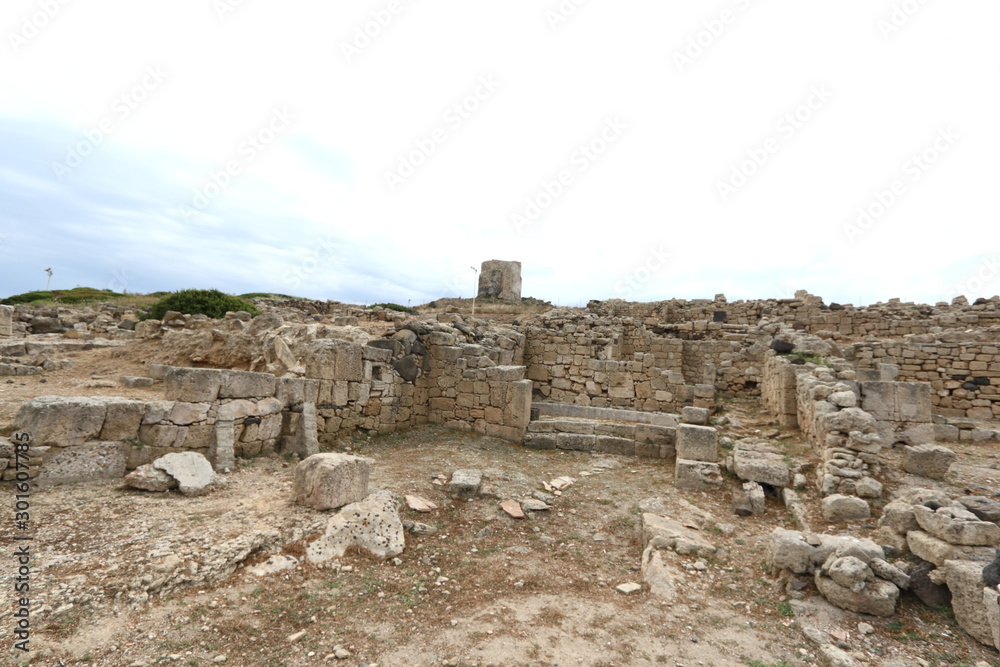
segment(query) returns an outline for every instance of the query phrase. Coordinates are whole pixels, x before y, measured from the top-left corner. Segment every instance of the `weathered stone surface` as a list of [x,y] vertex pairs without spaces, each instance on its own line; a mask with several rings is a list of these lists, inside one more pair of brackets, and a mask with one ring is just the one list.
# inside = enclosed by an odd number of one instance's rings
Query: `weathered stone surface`
[[669,602],[677,599],[678,591],[678,585],[684,581],[685,575],[679,568],[667,562],[664,552],[650,545],[645,548],[642,557],[642,573],[644,582],[648,585],[652,594]]
[[993,632],[983,599],[984,586],[982,580],[983,563],[963,560],[948,560],[944,566],[947,585],[952,595],[952,607],[955,617],[961,628],[981,643],[993,646]]
[[817,572],[815,576],[815,583],[821,594],[831,603],[841,608],[858,613],[868,614],[885,617],[893,615],[899,596],[899,589],[892,583],[876,578],[865,585],[863,589],[856,592]]
[[756,451],[738,447],[733,453],[733,470],[740,479],[762,483],[777,487],[788,487],[790,479],[790,470],[780,455],[773,453]]
[[910,585],[910,579],[908,575],[895,566],[880,558],[875,558],[869,564],[869,566],[877,577],[889,581],[902,590],[908,589]]
[[869,504],[861,498],[837,494],[833,494],[822,499],[822,508],[824,519],[833,522],[866,520],[870,518],[871,512]]
[[104,441],[118,441],[137,438],[140,426],[147,409],[146,403],[139,401],[121,398],[104,399],[106,403],[106,415],[99,438]]
[[143,388],[153,386],[156,382],[156,380],[150,377],[132,376],[120,376],[119,381],[125,388]]
[[517,261],[489,260],[482,263],[478,281],[478,297],[495,298],[505,301],[519,302],[521,298],[521,263]]
[[149,464],[145,464],[140,466],[125,476],[125,483],[130,487],[148,491],[163,492],[178,487],[179,483],[175,478]]
[[951,544],[966,546],[994,546],[1000,543],[1000,526],[990,522],[980,521],[970,512],[952,507],[942,507],[935,511],[921,505],[913,506],[914,517],[922,529],[930,534]]
[[947,473],[956,456],[954,451],[940,445],[924,444],[915,446],[908,446],[904,448],[902,467],[908,473],[935,479],[942,479]]
[[1000,521],[1000,502],[981,496],[962,496],[957,499],[963,506],[978,517],[982,521],[996,522]]
[[690,424],[679,424],[676,431],[676,456],[680,459],[685,459],[694,461],[717,462],[719,458],[718,445],[718,431],[713,427],[701,426]]
[[49,451],[36,479],[40,485],[54,485],[106,480],[120,480],[125,473],[127,459],[126,444],[119,442],[90,442],[70,447],[54,448]]
[[471,499],[478,495],[482,481],[482,474],[481,470],[467,469],[453,471],[449,486],[450,492],[460,498],[465,499]]
[[683,406],[681,413],[682,419],[684,423],[696,425],[707,425],[709,417],[709,410],[706,408],[691,406]]
[[749,481],[744,483],[742,487],[745,492],[753,514],[758,515],[763,515],[766,510],[766,500],[763,488],[758,482],[753,481]]
[[13,320],[13,307],[8,305],[0,305],[0,338],[5,338],[13,336],[13,328],[12,324]]
[[721,469],[719,464],[700,461],[686,460],[678,456],[675,465],[675,484],[678,488],[699,490],[716,488],[722,485]]
[[345,506],[329,520],[324,536],[307,546],[306,554],[309,561],[317,564],[343,556],[349,547],[356,546],[367,550],[377,557],[383,559],[396,556],[403,552],[405,541],[403,525],[398,513],[398,503],[393,494],[387,491],[375,491],[362,500]]
[[943,567],[947,560],[969,560],[984,561],[983,566],[994,558],[995,551],[992,547],[976,546],[965,546],[953,545],[923,531],[916,530],[908,532],[906,538],[908,547],[912,553],[923,560],[933,563],[936,567]]
[[869,566],[862,560],[853,556],[839,557],[833,556],[824,574],[842,587],[847,588],[856,593],[862,591],[868,583],[874,581],[875,575]]
[[194,403],[211,403],[218,398],[222,380],[222,371],[211,369],[202,369],[171,367],[167,372],[164,379],[164,396],[166,400]]
[[368,495],[368,485],[371,459],[339,453],[320,453],[308,457],[297,465],[291,494],[295,503],[319,510],[333,509],[360,501]]
[[48,396],[40,396],[21,405],[15,418],[15,423],[19,429],[30,433],[35,444],[63,447],[81,444],[86,441],[99,439],[107,411],[107,401],[96,398]]
[[260,398],[274,396],[277,386],[277,379],[273,374],[233,370],[227,370],[222,372],[222,378],[218,398]]
[[172,423],[179,426],[185,426],[206,420],[211,406],[209,403],[190,403],[177,401],[173,406],[167,419]]
[[676,520],[650,513],[643,513],[642,518],[642,545],[654,544],[655,548],[669,548],[683,555],[706,555],[715,553],[716,547],[699,531],[685,526]]
[[844,433],[849,433],[856,431],[867,434],[877,432],[877,423],[875,417],[859,407],[849,408],[822,416],[826,423],[826,430],[837,431]]
[[204,455],[196,452],[180,452],[168,454],[155,460],[152,464],[153,467],[166,473],[178,481],[181,493],[185,495],[198,495],[208,490],[215,481],[216,477],[210,462],[206,459]]

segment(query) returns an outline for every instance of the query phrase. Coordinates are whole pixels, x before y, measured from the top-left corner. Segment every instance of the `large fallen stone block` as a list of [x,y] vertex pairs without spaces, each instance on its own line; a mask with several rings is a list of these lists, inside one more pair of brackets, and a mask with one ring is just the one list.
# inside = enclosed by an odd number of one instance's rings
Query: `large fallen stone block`
[[970,511],[953,507],[942,507],[934,511],[923,505],[913,506],[914,517],[922,529],[930,534],[951,544],[966,546],[994,546],[1000,544],[1000,526],[991,522],[981,521]]
[[675,464],[675,484],[677,488],[697,490],[711,489],[720,487],[722,483],[721,468],[719,464],[701,461],[688,460],[678,457]]
[[325,534],[307,547],[306,553],[308,561],[319,564],[343,556],[349,547],[356,546],[367,550],[377,557],[383,559],[399,555],[403,551],[405,542],[403,525],[398,514],[398,501],[389,491],[375,491],[363,500],[344,507],[328,521]]
[[669,602],[678,598],[678,587],[685,579],[684,572],[674,565],[668,562],[664,552],[650,544],[643,552],[641,568],[644,582],[648,585],[652,594]]
[[19,429],[30,433],[35,444],[63,447],[83,444],[86,440],[98,440],[103,427],[107,411],[107,403],[104,399],[79,397],[41,396],[33,399],[21,405],[15,418],[15,423]]
[[790,477],[790,471],[782,456],[769,452],[761,452],[738,447],[734,453],[733,460],[733,470],[740,479],[766,484],[777,487],[785,487],[789,485]]
[[902,466],[905,471],[912,474],[935,479],[941,479],[946,475],[956,456],[954,451],[943,446],[930,444],[905,447]]
[[701,426],[690,424],[679,424],[676,431],[676,456],[680,459],[685,459],[694,461],[717,462],[719,458],[718,443],[718,431],[713,427]]
[[185,495],[199,495],[207,491],[216,482],[216,476],[211,464],[205,456],[199,453],[189,451],[168,454],[157,459],[152,463],[153,467],[166,473],[178,481],[180,492]]
[[293,482],[292,495],[295,503],[319,510],[338,508],[361,500],[368,496],[368,487],[371,459],[339,453],[320,453],[308,457],[297,465]]
[[899,588],[891,582],[876,578],[870,581],[857,591],[853,590],[838,583],[833,579],[817,571],[815,575],[815,583],[820,593],[830,602],[836,606],[858,613],[868,614],[885,617],[893,615],[899,596]]
[[222,373],[222,378],[218,398],[260,398],[274,396],[277,388],[277,379],[273,374],[245,371],[227,370]]
[[839,546],[852,538],[839,536],[816,534],[807,536],[798,531],[782,529],[774,529],[769,536],[765,558],[772,571],[788,570],[797,574],[813,574]]
[[952,595],[952,608],[959,626],[978,641],[993,647],[994,632],[984,602],[984,585],[982,581],[982,571],[985,563],[972,561],[956,560],[948,560],[944,565],[946,581]]

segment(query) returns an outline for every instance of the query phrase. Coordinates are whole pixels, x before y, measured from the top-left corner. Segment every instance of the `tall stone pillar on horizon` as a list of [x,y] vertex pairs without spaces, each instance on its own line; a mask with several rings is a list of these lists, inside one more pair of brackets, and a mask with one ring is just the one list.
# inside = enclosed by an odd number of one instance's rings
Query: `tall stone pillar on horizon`
[[478,296],[485,298],[496,298],[504,301],[521,302],[521,262],[517,261],[489,260],[482,263],[479,275]]

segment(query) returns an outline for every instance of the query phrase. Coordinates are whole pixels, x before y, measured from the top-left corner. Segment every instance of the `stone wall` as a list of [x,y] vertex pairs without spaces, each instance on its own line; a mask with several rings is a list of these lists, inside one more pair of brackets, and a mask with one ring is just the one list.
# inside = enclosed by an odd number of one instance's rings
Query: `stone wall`
[[928,342],[903,341],[899,342],[867,342],[854,344],[851,351],[859,369],[872,368],[881,363],[891,363],[899,366],[899,380],[929,383],[932,390],[931,399],[933,412],[949,417],[964,417],[972,419],[1000,419],[1000,342],[960,341],[948,342],[944,341]]
[[13,306],[0,305],[0,338],[7,338],[13,335]]

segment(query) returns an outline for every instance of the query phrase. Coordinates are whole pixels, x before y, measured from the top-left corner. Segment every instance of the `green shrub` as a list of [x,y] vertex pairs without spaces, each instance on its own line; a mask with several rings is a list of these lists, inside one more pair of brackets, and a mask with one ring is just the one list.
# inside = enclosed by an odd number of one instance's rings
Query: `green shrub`
[[11,305],[26,304],[38,302],[53,302],[69,304],[74,304],[103,301],[118,298],[124,295],[112,291],[86,287],[80,287],[68,290],[36,291],[11,296],[0,301],[0,305]]
[[162,298],[151,307],[142,319],[161,319],[166,312],[175,311],[185,314],[202,314],[215,319],[223,318],[227,311],[245,311],[256,317],[260,312],[250,303],[239,298],[225,294],[216,290],[203,290],[189,289],[170,294]]
[[416,310],[412,308],[393,303],[377,303],[370,306],[372,308],[380,307],[383,308],[397,311],[412,314],[417,314]]
[[301,299],[303,298],[283,294],[273,293],[262,293],[258,292],[256,293],[248,293],[239,295],[239,298],[247,300],[259,299],[274,300],[290,300]]

